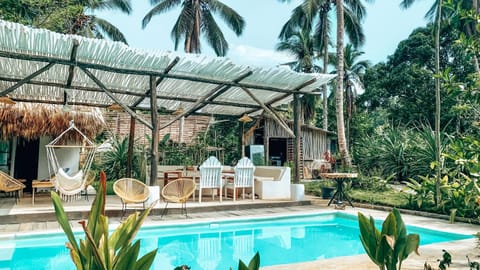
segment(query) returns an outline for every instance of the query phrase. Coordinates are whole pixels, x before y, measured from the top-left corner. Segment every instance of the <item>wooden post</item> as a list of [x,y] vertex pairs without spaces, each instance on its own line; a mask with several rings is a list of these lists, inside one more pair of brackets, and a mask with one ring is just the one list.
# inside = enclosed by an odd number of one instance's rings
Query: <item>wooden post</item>
[[150,89],[151,97],[150,95],[151,114],[152,134],[151,157],[151,164],[150,179],[148,185],[156,184],[157,174],[158,149],[159,135],[158,129],[157,110],[156,86],[156,79],[154,76],[150,76]]
[[295,136],[294,141],[295,139],[294,148],[294,183],[299,183],[300,181],[300,154],[301,126],[301,119],[302,119],[300,115],[302,113],[299,94],[294,94],[293,115],[294,113],[294,130]]
[[127,157],[127,164],[126,173],[126,177],[131,178],[132,176],[132,166],[133,154],[133,150],[135,134],[135,122],[136,124],[135,118],[131,116],[130,123],[129,141]]

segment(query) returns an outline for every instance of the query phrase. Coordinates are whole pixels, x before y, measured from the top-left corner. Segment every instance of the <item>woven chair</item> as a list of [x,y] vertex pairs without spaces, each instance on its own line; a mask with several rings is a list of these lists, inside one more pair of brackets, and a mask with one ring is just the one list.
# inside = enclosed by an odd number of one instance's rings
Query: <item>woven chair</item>
[[143,203],[143,208],[145,208],[145,203],[148,199],[150,195],[150,192],[147,185],[140,181],[136,179],[130,178],[121,178],[116,181],[113,186],[113,191],[114,189],[115,194],[121,198],[122,206],[122,211],[123,215],[126,212],[127,204]]
[[162,213],[161,217],[163,217],[166,213],[169,202],[177,203],[181,203],[182,214],[184,212],[187,218],[187,211],[186,202],[195,191],[196,185],[194,180],[190,179],[181,178],[173,181],[164,186],[161,193],[162,197],[166,203],[165,207]]
[[2,191],[6,193],[14,193],[15,199],[15,203],[16,203],[20,200],[19,192],[25,188],[24,184],[18,180],[12,177],[6,173],[2,171],[0,171],[0,191]]

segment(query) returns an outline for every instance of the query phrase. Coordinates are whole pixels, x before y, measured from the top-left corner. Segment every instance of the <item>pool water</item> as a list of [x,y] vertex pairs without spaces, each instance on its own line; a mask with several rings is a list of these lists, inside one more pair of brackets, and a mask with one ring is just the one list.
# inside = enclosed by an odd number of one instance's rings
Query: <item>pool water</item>
[[[237,270],[238,260],[242,259],[247,264],[256,252],[260,252],[261,266],[296,263],[321,259],[360,254],[364,253],[359,237],[359,233],[357,217],[341,213],[319,214],[245,220],[225,221],[217,223],[202,223],[168,226],[144,227],[138,234],[137,238],[141,239],[142,255],[158,247],[158,251],[152,269],[172,270],[177,266],[184,264],[190,265],[192,270],[227,270],[231,267]],[[63,234],[47,234],[32,236],[18,236],[14,239],[0,239],[0,269],[22,269],[26,270],[55,269],[75,269],[65,245],[66,239]],[[448,233],[408,226],[407,233],[420,233],[421,245],[436,243],[470,238],[474,236]],[[83,234],[78,234],[78,238],[84,238]]]

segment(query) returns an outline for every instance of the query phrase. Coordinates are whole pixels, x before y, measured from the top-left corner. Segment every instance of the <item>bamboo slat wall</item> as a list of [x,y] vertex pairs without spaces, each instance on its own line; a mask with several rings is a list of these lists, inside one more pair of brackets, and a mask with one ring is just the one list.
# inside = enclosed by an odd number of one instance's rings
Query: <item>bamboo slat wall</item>
[[[302,126],[302,131],[303,159],[308,160],[323,159],[324,152],[328,150],[330,146],[330,141],[328,137],[326,132],[315,128],[310,128],[306,126]],[[267,146],[269,138],[291,138],[291,136],[273,120],[268,118],[264,118],[263,122],[264,132],[264,137],[265,145]],[[254,138],[252,134],[247,134],[246,143],[248,145],[253,144]],[[289,123],[289,125],[292,129],[293,123]],[[268,149],[265,150],[268,152]]]
[[[110,132],[114,135],[120,138],[128,136],[130,131],[130,115],[125,112],[105,112],[105,121]],[[211,118],[207,116],[190,116],[185,119],[183,135],[183,143],[190,144],[196,138],[199,132],[205,131]],[[135,126],[135,137],[139,144],[148,144],[147,137],[151,137],[151,130],[142,124],[137,122]],[[170,139],[175,142],[179,142],[179,127],[180,121],[177,121],[165,129],[159,131],[160,135],[160,140],[168,133],[170,133]],[[175,117],[174,115],[158,115],[159,124],[166,123]],[[150,121],[150,115],[141,115],[146,121]]]

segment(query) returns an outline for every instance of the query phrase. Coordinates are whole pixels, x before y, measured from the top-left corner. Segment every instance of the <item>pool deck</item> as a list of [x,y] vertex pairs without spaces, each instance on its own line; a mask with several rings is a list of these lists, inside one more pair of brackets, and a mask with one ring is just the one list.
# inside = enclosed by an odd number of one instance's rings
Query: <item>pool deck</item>
[[[167,215],[162,220],[159,215],[164,206],[162,202],[158,203],[144,225],[145,226],[199,222],[213,222],[250,217],[266,217],[339,211],[356,215],[359,211],[378,219],[383,219],[387,216],[388,212],[356,207],[357,208],[348,207],[344,210],[336,210],[333,206],[327,207],[327,201],[312,197],[307,197],[305,201],[300,202],[255,200],[253,203],[250,199],[233,201],[229,199],[222,202],[207,200],[201,203],[191,201],[187,203],[189,214],[188,218],[181,214],[179,204],[171,204]],[[35,207],[31,203],[31,198],[23,197],[18,204],[14,204],[13,198],[6,198],[0,197],[0,238],[9,238],[19,235],[61,231],[55,219],[53,208],[50,198],[44,195],[36,198]],[[470,269],[467,263],[466,254],[474,261],[480,261],[480,251],[476,238],[421,246],[419,250],[420,255],[412,254],[404,261],[402,269],[423,269],[425,261],[435,269],[439,269],[437,259],[441,258],[443,248],[451,253],[453,264],[447,269]],[[305,263],[260,267],[264,270],[285,270],[298,269],[302,270],[333,269],[343,270],[358,269],[379,269],[369,259],[367,255],[350,256],[319,260]],[[426,228],[464,234],[474,234],[480,231],[480,226],[463,223],[450,223],[446,220],[425,217],[406,214],[402,214],[405,223]],[[82,198],[81,200],[65,203],[65,208],[71,218],[71,223],[75,230],[80,230],[79,225],[76,221],[86,218],[93,197],[89,202]],[[114,227],[121,222],[121,204],[117,196],[107,196],[106,207],[111,226]],[[138,205],[136,209],[142,209]]]

